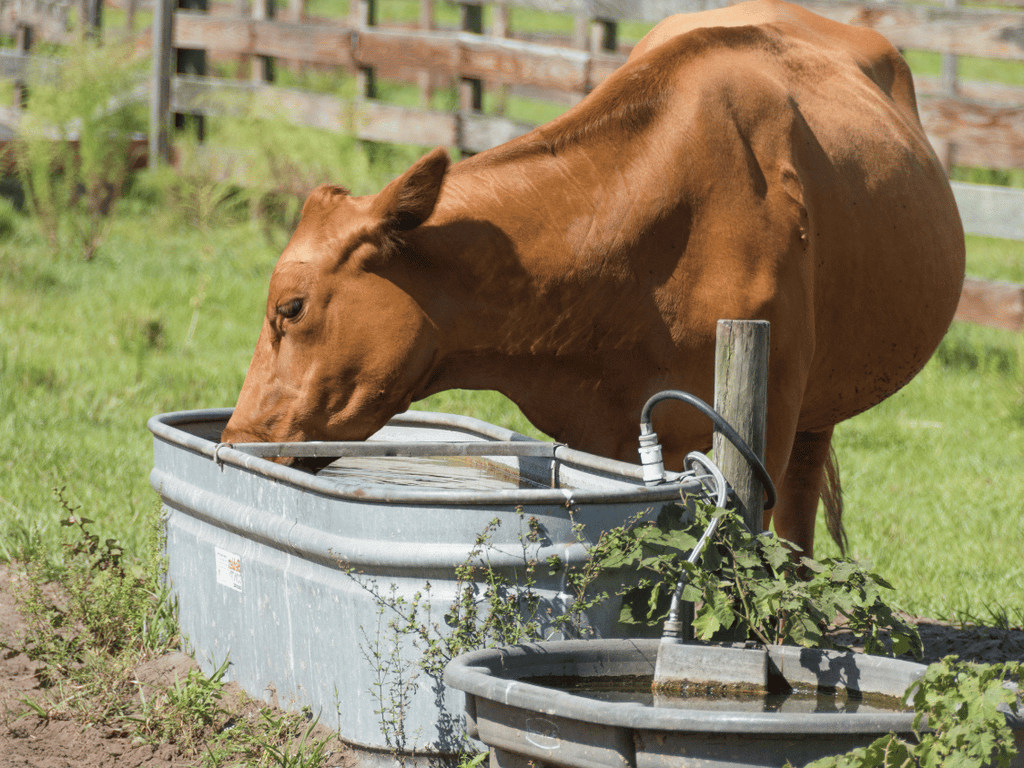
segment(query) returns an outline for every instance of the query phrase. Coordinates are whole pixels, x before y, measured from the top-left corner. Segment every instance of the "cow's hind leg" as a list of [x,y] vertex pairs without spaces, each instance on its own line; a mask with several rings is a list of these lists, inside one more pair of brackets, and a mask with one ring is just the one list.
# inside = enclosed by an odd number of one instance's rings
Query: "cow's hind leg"
[[777,506],[773,513],[776,534],[800,547],[806,556],[813,556],[815,521],[819,498],[824,502],[828,531],[845,554],[846,538],[842,523],[842,503],[838,469],[831,443],[833,428],[818,432],[797,432],[779,494]]

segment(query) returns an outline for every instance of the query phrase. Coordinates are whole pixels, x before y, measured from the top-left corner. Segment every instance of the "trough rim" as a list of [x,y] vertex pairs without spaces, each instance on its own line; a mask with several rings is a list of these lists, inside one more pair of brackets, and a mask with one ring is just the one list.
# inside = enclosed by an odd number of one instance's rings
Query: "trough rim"
[[[470,697],[485,699],[498,705],[603,726],[626,728],[636,731],[656,731],[814,735],[874,733],[911,733],[916,712],[866,713],[797,713],[725,712],[709,710],[646,707],[638,703],[607,702],[595,700],[521,681],[513,671],[518,661],[530,658],[545,663],[606,664],[625,659],[649,662],[652,675],[660,640],[589,639],[531,643],[480,650],[458,656],[446,666],[444,684],[467,693],[467,705],[479,712],[479,701],[470,706]],[[769,646],[770,657],[774,663],[802,664],[801,656],[811,655],[826,660],[838,656],[848,656],[875,667],[889,667],[909,686],[923,675],[927,667],[913,662],[846,652],[827,651],[785,646]]]
[[[178,429],[180,425],[226,421],[233,412],[232,407],[169,412],[155,415],[148,420],[147,427],[157,440],[206,456],[222,467],[229,466],[329,497],[358,502],[379,502],[418,505],[448,504],[474,506],[607,504],[622,503],[638,504],[677,501],[701,492],[701,482],[690,475],[652,488],[643,485],[641,466],[601,457],[554,443],[553,461],[617,476],[619,482],[636,484],[617,489],[521,489],[499,490],[401,489],[371,485],[361,486],[343,486],[328,478],[318,476],[247,453],[228,444],[214,442]],[[539,444],[543,442],[471,417],[427,411],[410,411],[393,417],[388,426],[424,427],[441,426],[474,433],[495,441],[523,441]]]

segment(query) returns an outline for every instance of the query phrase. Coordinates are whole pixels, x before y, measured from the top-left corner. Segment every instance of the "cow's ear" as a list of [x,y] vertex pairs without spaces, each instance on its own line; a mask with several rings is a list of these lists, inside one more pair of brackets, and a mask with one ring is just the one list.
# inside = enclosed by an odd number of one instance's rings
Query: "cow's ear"
[[403,231],[411,230],[423,223],[433,211],[442,187],[444,176],[450,164],[449,155],[444,148],[438,147],[420,159],[403,174],[385,187],[376,197],[373,204],[373,211],[387,227]]

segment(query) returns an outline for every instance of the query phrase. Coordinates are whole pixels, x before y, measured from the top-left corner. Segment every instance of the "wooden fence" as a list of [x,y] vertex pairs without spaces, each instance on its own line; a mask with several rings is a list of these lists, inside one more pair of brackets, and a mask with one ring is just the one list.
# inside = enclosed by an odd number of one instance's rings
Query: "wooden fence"
[[[484,0],[460,3],[457,28],[439,28],[434,0],[420,0],[417,20],[389,26],[378,22],[385,0],[351,0],[347,18],[308,18],[302,0],[292,0],[276,13],[273,0],[141,0],[153,13],[152,33],[142,35],[153,45],[150,157],[167,156],[171,115],[187,115],[215,119],[230,103],[268,114],[284,114],[298,124],[354,133],[362,139],[429,146],[444,145],[469,153],[490,148],[529,130],[533,125],[510,119],[499,109],[483,112],[484,94],[490,88],[500,106],[510,89],[567,105],[583,97],[625,61],[631,45],[622,39],[623,21],[652,24],[670,14],[729,4],[729,0]],[[920,110],[927,133],[946,164],[1010,170],[1024,167],[1024,86],[961,78],[959,56],[1024,63],[1024,0],[1000,0],[1001,9],[960,7],[957,0],[936,4],[831,0],[800,0],[800,4],[829,18],[877,29],[902,50],[929,52],[942,58],[941,76],[916,78]],[[63,41],[71,9],[97,26],[102,18],[99,0],[0,0],[0,32],[16,37],[21,52],[0,52],[0,74],[18,79],[33,38]],[[954,189],[967,232],[1024,240],[1024,191],[954,182]],[[1024,288],[978,286],[970,282],[961,306],[962,317],[1018,329],[1024,327]],[[273,85],[276,63],[341,70],[356,75],[358,97],[354,100]],[[513,23],[521,7],[571,16],[573,33],[562,37],[517,31]],[[420,93],[419,106],[399,106],[377,98],[382,79],[415,84]],[[432,87],[450,83],[458,85],[458,109],[440,111],[428,109]],[[239,61],[244,79],[206,77],[208,56]],[[120,0],[134,17],[140,0]],[[997,311],[982,310],[998,295]],[[484,7],[489,6],[490,27],[484,28]]]
[[[491,29],[483,29],[481,4],[461,4],[461,30],[432,30],[432,1],[423,2],[418,30],[378,25],[375,0],[354,0],[348,23],[298,22],[180,10],[173,16],[174,44],[180,48],[334,65],[359,74],[365,115],[358,131],[377,140],[427,144],[441,143],[477,152],[525,129],[498,116],[479,115],[483,85],[533,87],[557,97],[578,97],[588,92],[624,62],[629,49],[618,42],[617,28],[624,19],[653,22],[672,12],[689,11],[726,2],[603,0],[519,0],[494,6]],[[901,48],[935,52],[948,58],[946,75],[917,80],[923,123],[944,158],[961,165],[1000,168],[1024,168],[1024,88],[996,83],[963,81],[951,58],[964,55],[1024,62],[1024,14],[1019,9],[999,11],[940,7],[895,2],[884,5],[806,0],[801,4],[837,20],[874,27]],[[459,114],[438,113],[420,108],[396,111],[374,100],[377,77],[423,83],[425,73],[461,81],[462,96]],[[539,43],[511,29],[509,9],[514,5],[574,14],[576,33],[572,39]],[[172,99],[183,108],[199,109],[202,93],[223,85],[208,80],[178,84]],[[300,116],[321,107],[294,93],[290,96]],[[348,124],[345,104],[333,111]],[[257,0],[254,10],[267,0]]]

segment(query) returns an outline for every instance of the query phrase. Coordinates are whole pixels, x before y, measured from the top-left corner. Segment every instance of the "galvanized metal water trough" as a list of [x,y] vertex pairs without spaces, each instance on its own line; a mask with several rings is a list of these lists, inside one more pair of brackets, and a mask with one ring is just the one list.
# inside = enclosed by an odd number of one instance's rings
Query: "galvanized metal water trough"
[[[653,488],[644,487],[640,467],[537,441],[475,419],[416,411],[396,417],[367,443],[232,447],[218,442],[230,409],[159,414],[148,422],[156,443],[151,483],[164,501],[168,578],[180,605],[180,625],[203,669],[209,673],[229,658],[228,676],[252,696],[295,709],[308,706],[358,750],[363,763],[394,763],[394,757],[434,759],[454,754],[465,746],[462,719],[463,696],[417,670],[421,649],[389,636],[380,596],[409,599],[430,585],[423,608],[438,625],[456,595],[455,569],[471,558],[478,536],[497,518],[485,555],[492,567],[522,581],[527,558],[542,562],[554,554],[569,566],[581,564],[600,533],[642,512],[657,513],[664,504],[702,491],[701,479],[689,474]],[[371,473],[356,481],[313,475],[267,460],[274,451],[342,456],[482,455],[484,463],[515,479],[510,486],[480,490],[391,486]],[[552,575],[539,568],[535,591],[552,614],[563,613],[572,599],[563,570]],[[610,600],[585,616],[596,637],[629,637],[633,628],[616,623],[620,605]],[[535,543],[526,542],[530,518],[535,518],[543,537]],[[401,704],[402,727],[383,722]],[[597,587],[620,587],[623,576],[612,574]]]
[[[536,682],[545,678],[584,680],[629,677],[652,678],[660,641],[611,639],[528,644],[476,651],[456,658],[446,667],[445,683],[465,691],[470,733],[491,747],[490,768],[526,768],[529,764],[567,768],[761,768],[804,765],[822,757],[844,754],[891,732],[908,736],[912,735],[914,711],[837,711],[826,706],[814,709],[745,711],[728,697],[702,709],[668,700],[651,707],[634,702],[599,701]],[[849,691],[899,698],[926,671],[924,664],[854,653],[769,645],[767,649],[767,673],[788,686]],[[1024,746],[1024,720],[1008,711],[1006,715],[1018,746]],[[727,666],[729,651],[741,656],[744,650],[723,648],[714,655]],[[698,657],[706,650],[698,645],[676,646]],[[1024,767],[1024,755],[1018,753],[1011,766]]]

